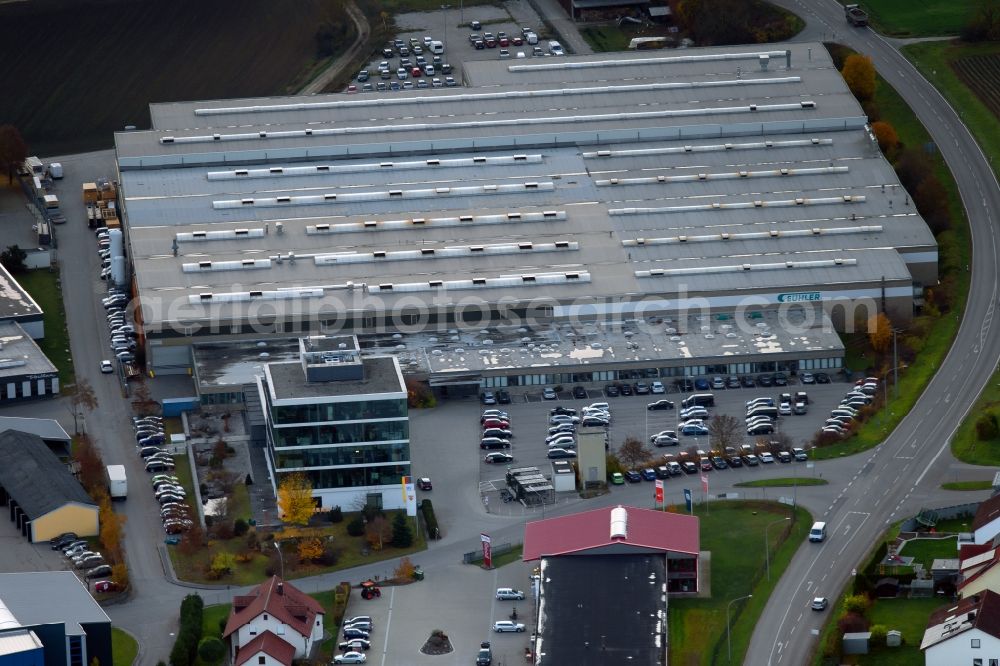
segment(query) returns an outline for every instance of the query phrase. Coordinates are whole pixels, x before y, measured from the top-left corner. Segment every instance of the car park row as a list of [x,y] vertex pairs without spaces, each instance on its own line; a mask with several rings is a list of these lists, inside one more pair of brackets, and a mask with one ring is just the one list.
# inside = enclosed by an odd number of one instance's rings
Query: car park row
[[374,628],[373,619],[369,616],[358,616],[350,618],[345,618],[342,627],[344,641],[339,643],[338,647],[343,653],[334,657],[333,664],[347,664],[366,663],[368,656],[364,653],[371,648],[370,636]]
[[168,537],[168,543],[176,543],[179,535],[191,528],[193,524],[185,490],[176,476],[170,474],[176,468],[172,455],[162,447],[166,440],[166,436],[161,417],[153,416],[144,417],[134,417],[133,424],[135,431],[137,453],[143,458],[146,471],[154,474],[151,480],[155,498],[161,507],[160,517]]
[[872,377],[857,380],[852,389],[847,393],[838,406],[832,410],[830,416],[825,422],[821,430],[823,434],[841,436],[846,436],[855,423],[861,409],[872,404],[878,391],[878,378]]
[[684,474],[694,474],[740,467],[755,467],[762,464],[801,462],[808,461],[808,454],[804,449],[796,447],[788,451],[779,450],[773,453],[768,445],[757,444],[757,446],[743,445],[738,449],[734,447],[728,447],[724,452],[697,450],[693,454],[686,451],[676,454],[665,454],[657,465],[639,470],[628,470],[622,473],[615,472],[611,476],[611,484],[616,485],[646,481],[664,480]]
[[[89,542],[83,539],[78,538],[75,533],[64,533],[50,540],[50,549],[59,550],[74,568],[81,571],[85,579],[90,580],[109,577],[112,572],[111,566],[107,564],[100,552],[89,550]],[[115,585],[110,581],[98,581],[95,585],[95,589],[100,592],[110,592],[115,590]]]
[[[117,360],[124,365],[135,364],[136,328],[128,321],[126,309],[129,301],[128,294],[123,290],[113,286],[108,288],[108,296],[101,300],[105,310],[110,339],[110,348]],[[111,271],[110,244],[110,231],[105,227],[101,227],[96,230],[98,251],[102,261],[100,276],[102,280],[110,280]],[[114,369],[111,360],[102,360],[100,367],[102,373],[112,373]]]

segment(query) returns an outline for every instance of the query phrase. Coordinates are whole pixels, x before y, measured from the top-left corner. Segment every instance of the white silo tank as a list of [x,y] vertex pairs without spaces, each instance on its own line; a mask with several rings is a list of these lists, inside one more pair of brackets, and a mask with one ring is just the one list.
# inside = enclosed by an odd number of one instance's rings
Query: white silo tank
[[116,256],[112,255],[111,262],[111,276],[116,286],[122,287],[126,285],[125,264],[125,258],[122,256]]
[[110,249],[110,256],[112,259],[116,257],[123,257],[123,237],[120,229],[113,229],[109,231]]

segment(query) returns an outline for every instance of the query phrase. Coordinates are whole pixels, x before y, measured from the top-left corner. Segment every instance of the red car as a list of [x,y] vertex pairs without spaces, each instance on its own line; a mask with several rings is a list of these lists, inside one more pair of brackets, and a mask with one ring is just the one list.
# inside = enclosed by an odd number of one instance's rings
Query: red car
[[508,421],[505,420],[489,419],[482,423],[483,430],[491,428],[509,429],[510,425]]
[[95,592],[108,593],[118,591],[118,585],[112,581],[107,580],[98,581],[95,585]]

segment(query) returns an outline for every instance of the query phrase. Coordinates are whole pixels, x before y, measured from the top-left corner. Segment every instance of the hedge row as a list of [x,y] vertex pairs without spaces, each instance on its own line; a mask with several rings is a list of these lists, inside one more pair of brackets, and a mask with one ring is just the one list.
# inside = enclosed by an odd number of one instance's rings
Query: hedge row
[[437,539],[441,538],[439,527],[432,504],[430,499],[423,499],[421,503],[420,508],[424,518],[424,522],[430,539]]
[[203,599],[198,594],[189,594],[183,599],[180,609],[180,628],[173,648],[170,655],[170,666],[192,666],[196,658],[199,644],[202,637],[203,607]]

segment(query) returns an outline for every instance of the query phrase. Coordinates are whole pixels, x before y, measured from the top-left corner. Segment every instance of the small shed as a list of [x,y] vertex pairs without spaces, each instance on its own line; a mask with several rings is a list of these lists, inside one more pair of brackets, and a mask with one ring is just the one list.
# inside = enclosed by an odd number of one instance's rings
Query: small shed
[[557,492],[576,491],[576,486],[575,469],[570,461],[562,460],[554,460],[552,463],[552,484]]
[[852,632],[844,634],[843,641],[843,654],[868,654],[869,650],[869,645],[871,637],[871,632]]
[[900,584],[898,578],[887,577],[878,580],[875,585],[875,593],[878,598],[894,598],[898,596]]

